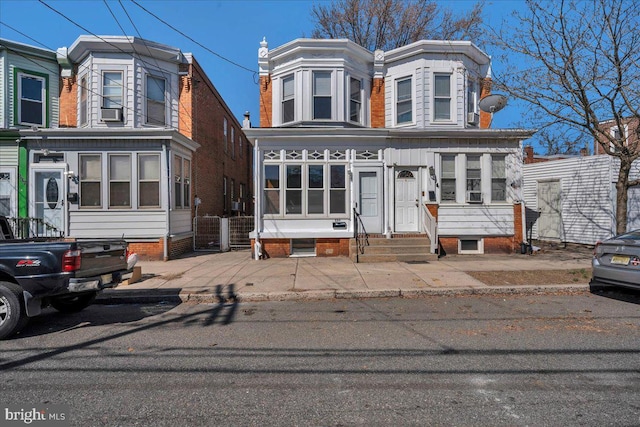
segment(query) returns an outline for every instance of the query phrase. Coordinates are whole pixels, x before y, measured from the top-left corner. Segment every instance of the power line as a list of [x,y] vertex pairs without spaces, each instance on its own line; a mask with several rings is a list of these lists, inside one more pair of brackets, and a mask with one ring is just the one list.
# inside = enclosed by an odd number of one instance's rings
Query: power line
[[212,54],[225,61],[233,65],[251,73],[255,75],[256,71],[248,68],[233,61],[217,53],[201,43],[197,41],[180,30],[176,28],[141,5],[135,0],[129,0],[134,4],[147,13],[165,25],[181,35],[194,43]]

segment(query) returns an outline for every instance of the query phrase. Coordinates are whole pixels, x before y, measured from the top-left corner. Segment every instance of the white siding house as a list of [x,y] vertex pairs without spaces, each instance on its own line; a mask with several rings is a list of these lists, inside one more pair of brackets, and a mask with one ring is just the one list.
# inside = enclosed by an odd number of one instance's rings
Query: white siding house
[[482,94],[487,94],[490,81],[490,57],[470,42],[422,41],[386,52],[371,52],[348,40],[297,39],[270,51],[264,39],[258,52],[260,72],[261,127],[244,129],[254,148],[256,223],[252,237],[265,256],[288,256],[298,252],[325,256],[348,255],[350,242],[360,221],[369,235],[389,238],[419,236],[431,238],[434,253],[439,246],[441,253],[476,253],[513,251],[523,237],[521,204],[521,142],[532,135],[532,131],[517,129],[489,129],[490,115],[479,111],[478,102]]
[[[549,161],[523,165],[523,185],[527,227],[531,229],[531,238],[539,240],[586,244],[592,245],[615,234],[616,226],[615,218],[616,194],[615,185],[620,162],[615,158],[607,155],[596,155]],[[629,195],[627,229],[631,230],[640,228],[640,188],[630,188]],[[630,179],[640,178],[640,163],[634,162]]]

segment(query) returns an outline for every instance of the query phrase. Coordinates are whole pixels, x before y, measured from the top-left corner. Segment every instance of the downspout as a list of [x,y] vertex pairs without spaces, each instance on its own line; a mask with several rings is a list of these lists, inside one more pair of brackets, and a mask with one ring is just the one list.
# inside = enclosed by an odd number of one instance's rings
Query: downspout
[[170,232],[170,222],[171,206],[172,202],[171,193],[172,188],[171,183],[171,171],[170,152],[167,148],[166,143],[163,143],[163,152],[165,156],[167,167],[166,166],[167,174],[167,200],[165,220],[165,235],[163,241],[163,260],[168,262],[168,240]]
[[260,238],[260,229],[262,214],[262,198],[263,192],[260,186],[262,165],[259,161],[259,152],[258,141],[256,138],[253,151],[254,179],[254,198],[255,202],[254,207],[254,228],[255,232],[254,253],[254,259],[257,260],[261,259],[262,253]]

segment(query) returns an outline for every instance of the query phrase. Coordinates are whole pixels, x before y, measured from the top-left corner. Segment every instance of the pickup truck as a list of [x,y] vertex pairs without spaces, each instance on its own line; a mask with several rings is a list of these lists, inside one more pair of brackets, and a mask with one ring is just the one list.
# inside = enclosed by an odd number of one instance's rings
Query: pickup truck
[[16,334],[25,326],[29,318],[40,314],[43,308],[51,306],[61,312],[70,313],[80,311],[92,303],[99,291],[117,286],[121,281],[131,278],[133,269],[127,264],[128,246],[125,240],[90,240],[70,241],[63,239],[15,239],[7,218],[0,216],[0,339]]

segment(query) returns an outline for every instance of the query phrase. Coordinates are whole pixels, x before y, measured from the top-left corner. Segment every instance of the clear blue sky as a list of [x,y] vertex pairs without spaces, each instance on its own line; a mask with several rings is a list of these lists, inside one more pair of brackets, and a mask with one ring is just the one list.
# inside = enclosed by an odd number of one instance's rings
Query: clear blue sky
[[[127,12],[142,38],[175,47],[194,55],[240,122],[245,111],[249,111],[255,127],[258,123],[258,88],[255,75],[222,59],[176,32],[128,0],[42,0],[47,4],[82,27],[75,25],[37,0],[0,0],[0,37],[11,40],[54,50],[61,47],[68,47],[82,34],[109,35],[123,35],[122,27],[128,36],[139,36],[127,16]],[[257,71],[257,51],[264,36],[272,49],[297,38],[309,36],[313,28],[310,11],[314,3],[328,4],[329,0],[281,0],[277,1],[241,0],[214,1],[210,0],[135,0],[143,7],[217,54],[249,69]],[[495,0],[486,4],[485,18],[491,25],[499,25],[502,19],[507,19],[513,9],[522,6],[521,1]],[[512,103],[495,115],[492,127],[497,128],[517,127],[522,111]],[[471,0],[442,1],[444,7],[466,10],[476,2]],[[503,66],[494,62],[494,68]]]

